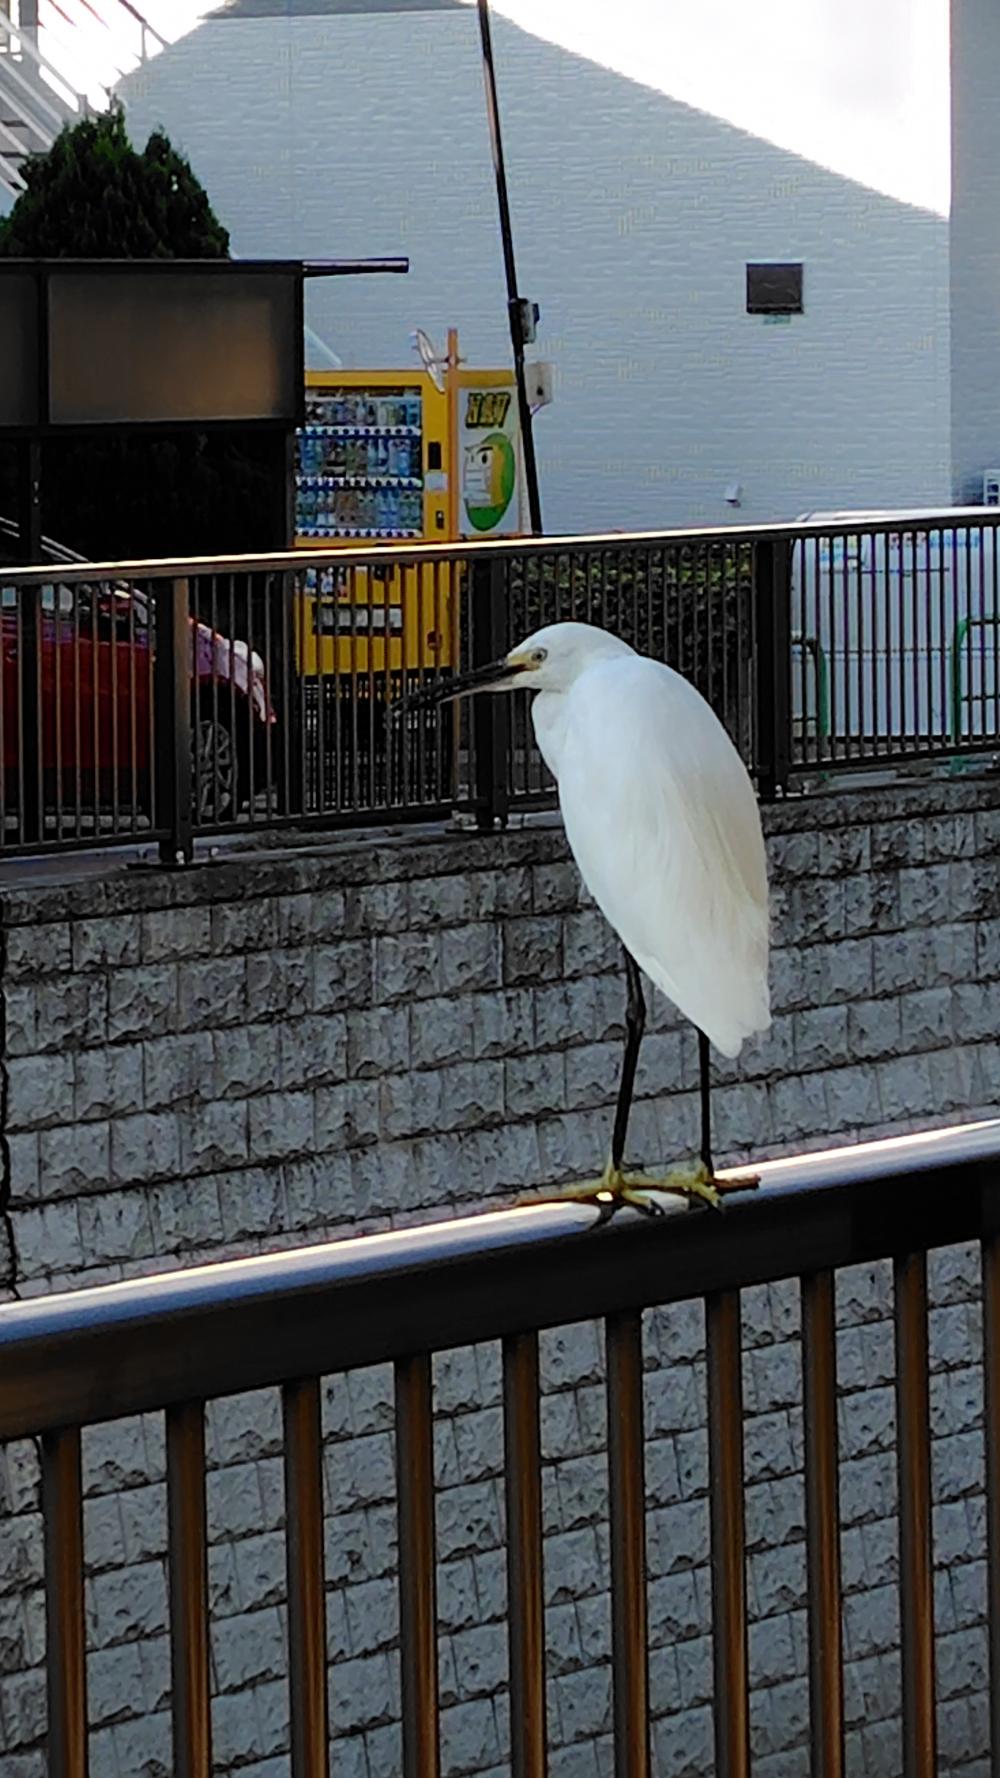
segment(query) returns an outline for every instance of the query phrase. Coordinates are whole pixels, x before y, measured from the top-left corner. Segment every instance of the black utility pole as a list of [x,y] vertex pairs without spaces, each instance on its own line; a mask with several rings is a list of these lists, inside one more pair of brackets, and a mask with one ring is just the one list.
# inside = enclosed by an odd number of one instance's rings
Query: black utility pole
[[[19,609],[19,743],[21,762],[21,840],[31,842],[41,839],[43,800],[42,771],[43,750],[40,683],[41,652],[40,639],[41,615],[40,587],[22,587],[17,594]],[[18,442],[18,485],[17,506],[19,562],[26,565],[39,563],[43,558],[41,526],[41,445],[36,437]],[[52,620],[58,624],[58,610],[54,608]]]
[[537,312],[534,305],[519,295],[499,115],[488,0],[477,0],[489,127],[496,182],[511,335],[531,532],[535,537],[542,534],[542,517],[532,425],[532,414],[526,385],[524,347],[533,340]]

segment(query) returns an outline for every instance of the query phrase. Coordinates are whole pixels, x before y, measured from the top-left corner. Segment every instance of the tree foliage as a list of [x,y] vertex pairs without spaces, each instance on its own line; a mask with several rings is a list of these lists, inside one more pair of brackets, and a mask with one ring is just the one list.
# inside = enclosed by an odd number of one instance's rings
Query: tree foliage
[[117,104],[104,114],[64,128],[47,153],[31,155],[23,167],[24,189],[8,216],[0,221],[0,254],[19,257],[184,258],[208,259],[229,257],[229,234],[215,216],[206,193],[186,160],[172,145],[162,130],[153,131],[141,152],[129,141],[123,109]]
[[[276,486],[284,471],[284,442],[266,434],[67,438],[44,445],[41,492],[45,533],[94,558],[148,557],[265,549],[275,545]],[[132,146],[122,108],[115,104],[108,112],[64,128],[47,153],[30,156],[22,168],[26,188],[0,225],[0,254],[10,257],[148,259],[161,258],[228,259],[229,237],[190,165],[161,129],[153,132],[142,151]],[[12,452],[0,472],[0,511],[14,511]]]

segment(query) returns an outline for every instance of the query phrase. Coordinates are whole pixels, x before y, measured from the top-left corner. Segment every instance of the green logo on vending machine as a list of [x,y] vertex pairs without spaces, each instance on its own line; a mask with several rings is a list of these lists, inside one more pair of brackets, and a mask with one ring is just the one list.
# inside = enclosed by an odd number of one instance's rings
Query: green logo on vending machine
[[516,461],[513,442],[505,432],[495,431],[465,449],[463,487],[464,503],[470,524],[479,532],[488,532],[496,528],[506,513],[514,493],[516,481]]

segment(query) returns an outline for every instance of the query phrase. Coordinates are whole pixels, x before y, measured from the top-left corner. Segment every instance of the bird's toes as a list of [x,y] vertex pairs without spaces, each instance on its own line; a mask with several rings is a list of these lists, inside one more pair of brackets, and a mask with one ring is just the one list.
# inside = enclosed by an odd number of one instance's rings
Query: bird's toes
[[646,1215],[656,1218],[662,1218],[666,1213],[664,1208],[655,1198],[647,1196],[636,1196],[627,1200]]

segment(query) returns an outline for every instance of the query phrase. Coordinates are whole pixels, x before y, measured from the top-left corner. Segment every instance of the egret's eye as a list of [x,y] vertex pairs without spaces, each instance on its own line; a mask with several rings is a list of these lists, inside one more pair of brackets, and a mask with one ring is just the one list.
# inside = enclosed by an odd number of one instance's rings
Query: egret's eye
[[547,650],[543,647],[533,651],[531,659],[533,665],[541,665],[547,658]]

